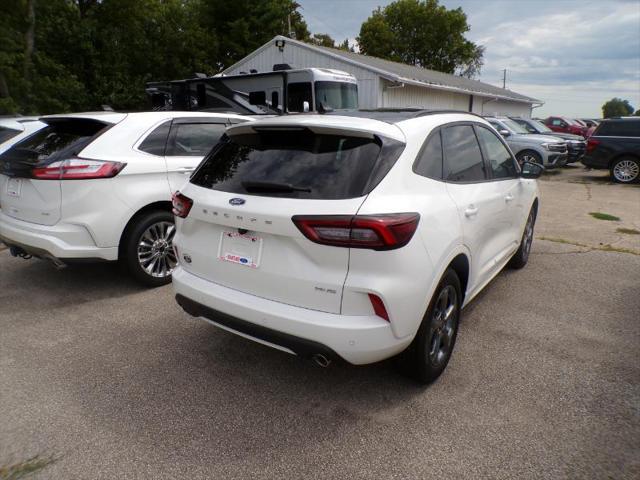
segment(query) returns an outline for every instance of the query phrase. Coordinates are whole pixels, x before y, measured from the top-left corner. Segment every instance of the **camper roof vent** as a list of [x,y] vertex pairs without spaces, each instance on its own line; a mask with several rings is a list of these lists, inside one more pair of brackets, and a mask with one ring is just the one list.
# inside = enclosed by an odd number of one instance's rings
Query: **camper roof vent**
[[281,64],[274,64],[273,67],[273,71],[278,71],[291,70],[292,68],[289,64],[283,63]]

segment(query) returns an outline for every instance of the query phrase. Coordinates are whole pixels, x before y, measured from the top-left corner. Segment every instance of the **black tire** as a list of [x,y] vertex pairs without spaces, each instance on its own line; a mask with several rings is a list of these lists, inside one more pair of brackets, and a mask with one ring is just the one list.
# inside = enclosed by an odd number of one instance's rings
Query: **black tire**
[[[123,240],[120,260],[133,278],[142,284],[149,287],[157,287],[171,282],[171,273],[176,261],[172,243],[173,235],[175,231],[173,215],[166,211],[154,210],[140,214],[133,219]],[[146,270],[143,265],[147,266]]]
[[640,182],[640,162],[637,158],[627,156],[616,159],[612,164],[610,170],[611,177],[614,182],[624,184],[631,184]]
[[[414,340],[405,353],[405,366],[413,378],[423,384],[429,384],[436,380],[445,369],[448,363],[456,341],[461,313],[461,307],[462,297],[460,280],[454,270],[449,268],[444,274],[430,302],[429,306]],[[449,307],[454,307],[447,317],[446,313]],[[448,297],[443,303],[443,296]]]
[[532,206],[527,220],[518,250],[516,252],[508,262],[508,267],[514,269],[521,269],[527,264],[532,244],[535,224],[537,213],[536,208]]
[[530,150],[525,150],[520,152],[515,156],[519,164],[522,165],[524,161],[527,161],[539,164],[539,165],[544,166],[543,161],[541,157],[537,152]]

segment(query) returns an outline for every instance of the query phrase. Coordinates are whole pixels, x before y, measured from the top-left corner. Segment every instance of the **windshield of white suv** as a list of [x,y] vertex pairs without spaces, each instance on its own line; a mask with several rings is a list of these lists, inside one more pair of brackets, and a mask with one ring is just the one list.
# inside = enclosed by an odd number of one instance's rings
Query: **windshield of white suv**
[[327,135],[317,134],[307,129],[293,129],[289,131],[269,131],[236,135],[224,139],[203,162],[191,179],[191,183],[204,187],[232,193],[279,197],[314,199],[343,199],[359,197],[369,192],[391,168],[402,150],[403,144],[386,139],[384,148],[380,139],[337,135]]

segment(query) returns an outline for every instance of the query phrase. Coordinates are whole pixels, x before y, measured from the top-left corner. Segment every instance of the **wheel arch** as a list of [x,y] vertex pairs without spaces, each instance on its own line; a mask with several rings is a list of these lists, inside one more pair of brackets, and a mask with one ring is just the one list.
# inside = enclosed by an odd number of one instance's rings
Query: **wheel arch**
[[465,253],[460,253],[451,260],[447,266],[444,271],[450,268],[454,270],[460,281],[462,297],[461,304],[462,306],[464,304],[464,300],[466,295],[469,278],[470,268],[470,264],[469,259]]
[[609,161],[608,165],[608,169],[611,170],[616,161],[620,160],[621,158],[630,157],[640,162],[640,156],[632,152],[620,152],[613,156]]
[[148,212],[157,210],[171,212],[172,210],[172,205],[171,201],[162,200],[164,201],[157,201],[144,206],[137,210],[131,217],[125,226],[121,234],[118,246],[118,257],[120,260],[123,256],[124,240],[135,223],[138,217]]

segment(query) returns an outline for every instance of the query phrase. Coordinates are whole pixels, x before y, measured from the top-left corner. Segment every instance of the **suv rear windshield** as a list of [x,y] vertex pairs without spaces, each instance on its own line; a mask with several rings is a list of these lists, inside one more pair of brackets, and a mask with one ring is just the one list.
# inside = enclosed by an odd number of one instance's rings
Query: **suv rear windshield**
[[337,135],[317,134],[307,129],[294,129],[286,131],[268,131],[225,137],[204,161],[190,181],[195,185],[231,193],[278,197],[317,199],[343,199],[359,197],[370,192],[394,164],[402,150],[404,144],[389,139],[371,138]]
[[595,132],[593,136],[610,136],[633,137],[640,137],[640,119],[636,120],[632,118],[627,120],[615,120],[617,121],[608,120],[601,123]]
[[6,127],[0,127],[0,144],[12,138],[20,133],[22,133],[18,130]]
[[99,132],[107,127],[105,123],[89,119],[66,119],[47,120],[48,126],[19,142],[0,155],[0,172],[12,175],[19,175],[22,170],[37,165],[46,165],[59,160],[64,160],[77,155],[90,143]]

